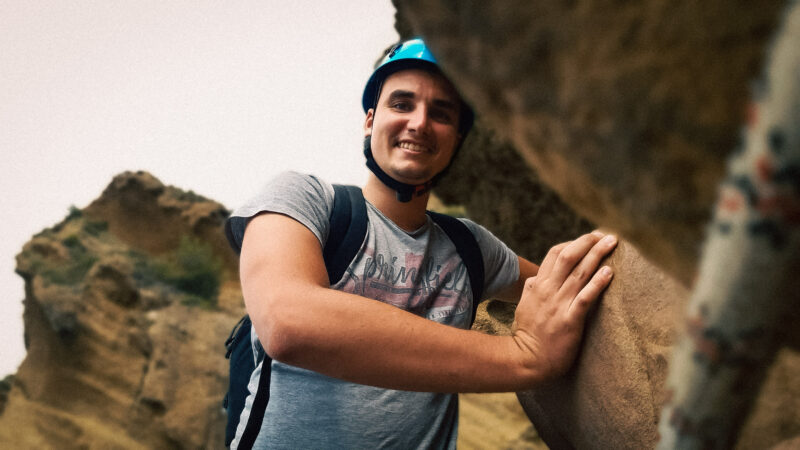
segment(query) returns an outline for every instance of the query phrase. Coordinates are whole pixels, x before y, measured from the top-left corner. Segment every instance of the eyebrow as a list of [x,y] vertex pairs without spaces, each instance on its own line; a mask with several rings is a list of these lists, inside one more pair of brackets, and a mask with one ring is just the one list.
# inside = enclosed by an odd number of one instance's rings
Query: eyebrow
[[414,93],[410,91],[401,90],[397,89],[399,90],[392,91],[389,96],[387,100],[390,102],[400,99],[412,99],[415,97]]
[[[389,102],[400,99],[413,99],[415,96],[414,92],[399,89],[391,92],[388,98]],[[452,101],[444,99],[433,99],[433,105],[437,107],[446,109],[454,111],[458,111],[456,103]]]

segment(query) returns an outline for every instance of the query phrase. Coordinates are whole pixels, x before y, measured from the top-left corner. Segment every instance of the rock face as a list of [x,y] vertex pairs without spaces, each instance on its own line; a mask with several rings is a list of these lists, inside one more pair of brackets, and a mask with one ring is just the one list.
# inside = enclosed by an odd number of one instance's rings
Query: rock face
[[[688,292],[680,283],[644,259],[633,246],[623,240],[607,263],[615,269],[615,279],[603,296],[599,307],[589,323],[583,348],[575,366],[566,376],[534,390],[518,393],[520,401],[542,438],[553,449],[653,448],[658,439],[657,424],[666,395],[665,388],[668,361],[677,337],[675,324],[685,311]],[[784,349],[773,365],[763,386],[756,406],[741,431],[736,448],[747,449],[769,448],[800,433],[800,379],[787,374],[800,371],[800,354]]]
[[[491,229],[522,254],[537,262],[548,246],[578,234],[583,226],[560,207],[557,213],[548,209],[547,188],[520,189],[520,179],[543,182],[580,215],[620,233],[643,253],[623,243],[609,262],[615,267],[616,279],[604,296],[587,333],[585,347],[574,370],[565,378],[535,391],[520,393],[520,401],[551,448],[652,448],[657,438],[656,425],[664,393],[665,362],[673,343],[673,320],[682,308],[697,265],[699,247],[727,154],[735,148],[746,105],[763,62],[765,51],[786,2],[778,1],[751,3],[669,1],[619,2],[584,0],[564,2],[466,2],[395,0],[398,30],[402,36],[422,35],[459,89],[476,108],[483,123],[496,130],[500,137],[487,139],[485,129],[467,140],[455,168],[438,189],[445,200],[466,205],[468,214]],[[770,371],[753,412],[741,432],[739,448],[768,448],[800,434],[800,391],[796,378],[785,375],[800,371],[800,358],[795,351],[782,350]],[[491,332],[502,332],[514,315],[508,308],[490,303],[480,327]],[[521,160],[537,174],[532,176],[519,166]],[[568,235],[538,233],[560,228]],[[544,226],[542,218],[562,215]],[[518,154],[508,153],[511,144]]]
[[778,0],[754,2],[649,0],[640,2],[616,2],[608,0],[480,2],[397,0],[399,30],[423,36],[461,92],[473,103],[483,120],[512,142],[522,157],[563,200],[588,220],[614,229],[634,243],[650,259],[688,285],[692,279],[703,234],[727,154],[735,147],[751,88],[763,64],[766,49],[786,1]]
[[624,443],[624,448],[651,448],[658,438],[655,427],[660,412],[669,353],[675,341],[673,326],[683,309],[689,294],[681,285],[649,263],[627,242],[621,242],[609,262],[618,275],[603,297],[601,306],[590,320],[586,340],[577,364],[566,376],[536,390],[520,393],[520,398],[540,433],[551,448],[604,448],[609,443]]
[[[227,385],[227,368],[222,341],[243,311],[235,267],[220,229],[227,211],[219,204],[162,184],[149,173],[125,173],[115,178],[102,196],[83,211],[73,210],[64,221],[34,237],[17,257],[17,271],[26,281],[24,322],[27,356],[12,380],[0,421],[0,441],[10,448],[222,448],[225,416],[220,404]],[[209,274],[212,269],[217,273],[216,283],[204,291],[188,288],[180,282],[200,273]],[[180,260],[187,255],[206,263],[205,267],[189,267]]]
[[553,191],[542,183],[537,174],[530,169],[511,145],[481,123],[477,124],[442,181],[435,189],[436,195],[446,202],[463,205],[469,216],[475,218],[520,254],[533,261],[540,261],[554,244],[572,239],[579,235],[592,230],[593,226],[561,201]]

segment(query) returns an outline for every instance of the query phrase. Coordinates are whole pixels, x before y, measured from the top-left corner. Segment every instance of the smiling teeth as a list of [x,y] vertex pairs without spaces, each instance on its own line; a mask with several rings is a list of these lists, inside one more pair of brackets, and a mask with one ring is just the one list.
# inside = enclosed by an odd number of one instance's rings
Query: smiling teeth
[[398,146],[398,147],[406,149],[417,152],[422,152],[427,150],[427,148],[421,145],[408,142],[401,142]]

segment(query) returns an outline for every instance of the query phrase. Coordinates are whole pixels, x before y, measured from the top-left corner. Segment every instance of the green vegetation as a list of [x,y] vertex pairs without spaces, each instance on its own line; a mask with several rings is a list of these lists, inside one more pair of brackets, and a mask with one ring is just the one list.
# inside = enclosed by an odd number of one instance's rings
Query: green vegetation
[[0,381],[0,395],[2,395],[2,393],[6,393],[10,390],[13,383],[14,378],[14,374],[8,374],[1,380]]
[[150,259],[139,254],[131,254],[136,262],[134,276],[140,283],[147,285],[158,283],[164,283],[174,288],[184,294],[183,303],[189,305],[210,308],[216,307],[221,281],[222,262],[214,255],[210,245],[198,239],[188,236],[182,236],[178,249],[154,259]]
[[98,236],[103,232],[108,231],[108,221],[87,221],[83,225],[82,230],[88,234],[94,236]]
[[85,276],[97,260],[97,257],[89,253],[78,237],[72,234],[62,240],[62,244],[66,247],[69,253],[69,259],[62,264],[55,263],[45,264],[44,260],[39,260],[34,263],[40,270],[41,275],[45,280],[55,284],[64,285],[73,285],[82,281]]
[[10,374],[3,378],[0,382],[0,414],[2,414],[6,404],[8,397],[8,393],[10,392],[14,379],[14,374]]
[[75,219],[82,217],[83,213],[81,209],[77,208],[75,205],[71,205],[68,210],[69,211],[66,220],[70,220]]
[[192,203],[203,202],[208,201],[208,199],[201,195],[196,193],[192,190],[184,191],[178,189],[172,188],[171,191],[173,196],[179,200],[188,202]]

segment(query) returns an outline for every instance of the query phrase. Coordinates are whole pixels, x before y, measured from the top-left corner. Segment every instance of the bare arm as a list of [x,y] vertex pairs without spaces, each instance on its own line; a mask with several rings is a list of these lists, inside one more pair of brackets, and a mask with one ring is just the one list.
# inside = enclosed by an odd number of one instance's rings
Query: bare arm
[[507,288],[493,295],[492,298],[505,302],[512,303],[518,303],[523,292],[526,280],[537,275],[539,270],[539,266],[522,257],[518,257],[519,263],[520,274],[516,282]]
[[[595,245],[599,238],[587,235],[575,241],[581,243],[559,250],[552,265],[564,279],[578,267],[581,276],[561,283],[569,289],[553,289],[557,282],[551,280],[540,287],[533,283],[525,288],[538,291],[524,296],[519,308],[534,310],[521,314],[518,307],[516,332],[511,336],[492,336],[435,323],[381,302],[330,289],[319,243],[313,233],[293,219],[277,214],[263,214],[250,221],[244,239],[241,257],[241,277],[246,306],[267,354],[280,361],[353,382],[397,389],[443,392],[511,391],[526,389],[566,369],[573,359],[559,365],[560,357],[551,354],[547,343],[557,337],[559,342],[576,347],[580,338],[585,311],[611,278],[593,275],[600,259],[612,248]],[[552,319],[556,310],[554,323],[537,334],[537,328],[548,321],[536,312],[540,310]],[[573,300],[578,306],[571,315],[567,310]],[[559,260],[559,254],[571,256]],[[580,290],[582,298],[574,299]]]

